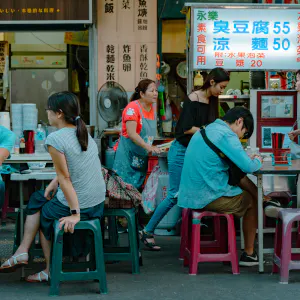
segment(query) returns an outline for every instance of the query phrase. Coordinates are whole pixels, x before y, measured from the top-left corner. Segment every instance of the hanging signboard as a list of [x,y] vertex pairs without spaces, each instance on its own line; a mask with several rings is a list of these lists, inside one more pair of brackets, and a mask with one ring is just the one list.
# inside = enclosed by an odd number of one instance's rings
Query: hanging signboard
[[0,0],[0,25],[7,24],[7,25],[16,24],[26,24],[30,23],[35,24],[87,24],[92,23],[92,0],[59,0],[61,1],[53,0]]
[[191,44],[193,56],[192,67],[194,70],[201,69],[211,69],[217,67],[222,67],[229,70],[294,70],[300,68],[300,6],[297,10],[294,5],[293,8],[285,9],[277,7],[265,7],[260,8],[242,7],[232,8],[228,5],[226,8],[212,7],[194,8],[192,18],[192,44]]

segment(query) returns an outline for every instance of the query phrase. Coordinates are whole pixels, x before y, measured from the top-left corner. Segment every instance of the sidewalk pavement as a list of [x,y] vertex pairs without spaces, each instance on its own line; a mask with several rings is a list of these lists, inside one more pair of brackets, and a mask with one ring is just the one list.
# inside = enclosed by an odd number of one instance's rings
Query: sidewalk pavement
[[[258,267],[240,269],[241,275],[232,275],[230,266],[219,263],[204,263],[199,265],[198,276],[188,276],[188,269],[182,266],[182,261],[178,260],[180,238],[177,236],[156,238],[157,244],[162,245],[162,250],[158,252],[143,251],[143,260],[144,264],[139,275],[131,275],[131,263],[125,262],[106,265],[108,288],[109,292],[106,296],[98,294],[98,287],[96,282],[77,282],[61,283],[60,296],[67,300],[86,299],[133,300],[152,300],[156,299],[171,300],[203,300],[230,300],[236,299],[247,300],[259,299],[270,300],[282,299],[286,300],[295,299],[299,293],[300,281],[300,272],[291,272],[290,285],[282,285],[278,283],[279,278],[277,274],[271,276],[271,256],[267,257],[266,274],[258,274]],[[8,274],[0,274],[0,300],[13,299],[31,300],[36,299],[48,299],[49,286],[45,283],[39,284],[20,282],[20,269],[14,273]],[[3,251],[11,251],[12,245],[11,241],[13,229],[9,224],[6,228],[0,227],[0,258],[4,255]],[[42,270],[43,264],[36,263],[25,271],[27,275]]]

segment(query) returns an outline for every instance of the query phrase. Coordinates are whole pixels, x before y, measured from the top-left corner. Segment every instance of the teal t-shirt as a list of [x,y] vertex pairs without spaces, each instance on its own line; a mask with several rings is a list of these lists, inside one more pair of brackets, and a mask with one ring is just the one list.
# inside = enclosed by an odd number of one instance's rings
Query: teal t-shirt
[[[3,126],[0,126],[0,148],[2,148],[6,149],[11,153],[15,143],[16,137],[15,133],[11,131]],[[0,173],[2,173],[2,166],[0,166]],[[0,177],[0,182],[2,179],[0,175]]]

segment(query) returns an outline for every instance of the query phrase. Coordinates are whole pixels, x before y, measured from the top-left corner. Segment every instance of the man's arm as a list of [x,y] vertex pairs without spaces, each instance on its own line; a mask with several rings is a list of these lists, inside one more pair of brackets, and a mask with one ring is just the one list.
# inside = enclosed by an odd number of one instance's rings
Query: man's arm
[[262,165],[261,161],[258,157],[250,158],[244,150],[241,143],[239,139],[235,133],[233,133],[229,135],[224,135],[221,139],[216,145],[226,156],[244,172],[247,173],[252,173],[260,169]]
[[1,125],[0,136],[0,165],[7,159],[14,146],[16,138],[16,137],[15,133],[2,126]]

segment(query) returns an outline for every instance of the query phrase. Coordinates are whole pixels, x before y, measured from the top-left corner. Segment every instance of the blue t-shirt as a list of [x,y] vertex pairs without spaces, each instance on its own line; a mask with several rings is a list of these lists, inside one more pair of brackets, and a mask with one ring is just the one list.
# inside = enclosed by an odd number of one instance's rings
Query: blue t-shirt
[[4,126],[0,126],[0,148],[2,148],[6,149],[10,152],[11,152],[13,148],[15,143],[16,137],[15,133],[11,131],[5,127]]
[[[4,126],[0,126],[0,148],[3,148],[9,151],[10,154],[15,144],[16,137],[15,133],[11,131],[5,127]],[[1,165],[0,168],[0,172],[1,174],[2,167]],[[2,178],[0,175],[0,180],[1,182]]]
[[[199,130],[193,135],[186,152],[179,191],[178,200],[178,206],[185,208],[200,209],[217,199],[223,196],[231,197],[241,194],[242,190],[237,186],[232,186],[228,184],[228,166],[204,141]],[[218,148],[234,163],[245,173],[253,173],[261,168],[261,164],[260,160],[256,158],[252,160],[246,153],[243,148],[238,137],[224,121],[218,119],[206,127],[206,133],[209,140]]]

